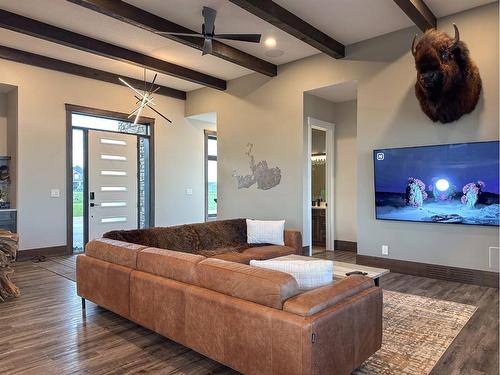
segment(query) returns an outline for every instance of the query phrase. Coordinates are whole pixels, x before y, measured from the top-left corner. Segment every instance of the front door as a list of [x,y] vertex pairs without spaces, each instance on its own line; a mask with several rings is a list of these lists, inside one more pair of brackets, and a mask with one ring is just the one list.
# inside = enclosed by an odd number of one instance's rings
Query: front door
[[88,213],[88,233],[89,241],[101,237],[105,233],[112,230],[133,229],[138,228],[138,217],[137,136],[128,134],[88,130],[88,202],[89,206]]

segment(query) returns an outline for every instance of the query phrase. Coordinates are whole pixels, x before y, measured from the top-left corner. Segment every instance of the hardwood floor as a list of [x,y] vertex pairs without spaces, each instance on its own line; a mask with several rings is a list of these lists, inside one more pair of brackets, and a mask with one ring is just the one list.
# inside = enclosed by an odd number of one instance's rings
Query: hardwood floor
[[[499,375],[499,289],[491,288],[414,276],[395,273],[389,273],[381,278],[380,286],[384,289],[438,299],[478,306],[476,312],[432,370],[431,375]],[[356,253],[341,251],[329,251],[321,254],[315,254],[316,257],[352,263],[356,263]]]
[[[22,291],[22,297],[0,304],[0,374],[124,374],[129,373],[170,374],[238,374],[233,371],[203,356],[97,306],[88,301],[86,312],[82,313],[80,299],[76,296],[74,278],[75,257],[54,257],[43,263],[22,262],[15,265],[15,281]],[[498,337],[499,298],[497,289],[391,273],[382,278],[381,286],[385,289],[470,304],[478,306],[477,311],[430,374],[498,375],[499,342]],[[316,254],[320,257],[354,263],[356,254],[337,251]]]

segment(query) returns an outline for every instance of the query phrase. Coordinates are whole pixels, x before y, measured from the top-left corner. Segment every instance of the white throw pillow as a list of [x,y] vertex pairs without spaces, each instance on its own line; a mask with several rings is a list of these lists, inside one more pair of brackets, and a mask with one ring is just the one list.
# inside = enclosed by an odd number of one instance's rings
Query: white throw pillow
[[249,265],[257,267],[275,270],[287,273],[293,276],[297,282],[300,290],[304,291],[313,289],[333,283],[333,261],[327,260],[275,260],[271,259],[262,261],[256,260],[251,260]]
[[247,229],[247,243],[252,244],[266,243],[276,245],[284,245],[284,230],[285,220],[277,221],[268,221],[254,220],[246,219]]

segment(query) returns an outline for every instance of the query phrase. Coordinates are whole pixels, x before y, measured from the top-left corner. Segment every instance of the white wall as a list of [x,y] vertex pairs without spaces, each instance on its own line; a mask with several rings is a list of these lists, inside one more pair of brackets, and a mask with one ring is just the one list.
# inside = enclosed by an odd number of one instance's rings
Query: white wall
[[[453,32],[452,21],[459,25],[462,39],[466,42],[481,72],[483,83],[483,96],[475,112],[452,124],[434,125],[421,111],[413,91],[416,74],[410,49],[411,41],[418,30],[414,27],[379,37],[348,47],[346,59],[336,60],[324,55],[317,55],[279,67],[278,76],[271,79],[256,74],[230,81],[226,93],[204,88],[189,93],[186,108],[188,114],[218,112],[220,213],[222,217],[285,218],[289,227],[302,228],[303,215],[304,157],[304,91],[348,81],[358,81],[356,158],[357,168],[357,230],[358,252],[367,255],[381,256],[380,244],[389,244],[391,258],[477,269],[488,269],[488,246],[498,246],[499,228],[486,227],[376,221],[374,215],[373,168],[371,162],[371,151],[376,148],[498,139],[499,108],[498,77],[498,2],[438,20],[438,28]],[[254,152],[259,160],[266,158],[271,166],[278,165],[282,170],[282,183],[277,187],[267,191],[253,189],[238,190],[232,174],[233,169],[244,169],[248,164],[243,154],[248,141],[255,144]]]
[[[135,101],[128,88],[3,60],[0,60],[0,83],[18,86],[18,177],[17,201],[18,213],[18,230],[20,234],[20,246],[21,250],[66,245],[66,240],[66,120],[65,103],[128,113],[134,106]],[[173,120],[173,125],[168,125],[161,118],[157,118],[155,127],[156,225],[167,225],[204,220],[203,157],[203,130],[184,119],[185,101],[159,96],[156,100],[159,108]],[[61,188],[61,198],[49,198],[50,188]],[[193,188],[193,196],[185,195],[185,188]],[[153,113],[145,112],[147,116],[156,117]]]

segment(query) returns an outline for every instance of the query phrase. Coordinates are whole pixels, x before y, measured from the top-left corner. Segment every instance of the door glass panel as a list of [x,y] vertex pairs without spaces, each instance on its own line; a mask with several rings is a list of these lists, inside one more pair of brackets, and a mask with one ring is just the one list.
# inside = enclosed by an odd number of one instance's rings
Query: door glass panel
[[101,173],[102,176],[127,176],[127,172],[125,171],[116,171],[102,170]]
[[103,186],[102,188],[101,186],[101,191],[104,192],[122,192],[127,191],[127,189],[126,187],[118,186]]
[[79,114],[72,114],[72,125],[75,127],[87,128],[92,129],[108,131],[124,133],[145,135],[149,135],[149,126],[142,124],[135,124],[128,122],[111,119],[102,118]]
[[101,207],[126,207],[127,205],[127,203],[125,202],[102,202],[101,205]]
[[73,202],[72,206],[73,226],[73,252],[78,253],[83,252],[84,242],[84,227],[83,223],[84,217],[84,200],[83,198],[85,182],[84,163],[84,131],[80,129],[73,129],[72,140],[72,192]]
[[121,161],[125,161],[127,160],[127,156],[115,155],[101,154],[101,159],[104,160],[110,160]]
[[214,137],[210,137],[209,135],[207,142],[207,155],[212,156],[217,156],[217,139]]
[[110,139],[105,138],[101,138],[100,141],[101,144],[119,145],[127,146],[126,145],[126,141]]
[[103,218],[101,219],[101,223],[111,223],[126,222],[127,220],[127,218],[125,217],[110,217],[108,218]]
[[208,160],[207,165],[208,170],[207,171],[207,182],[208,216],[212,216],[213,217],[217,215],[217,160]]
[[138,169],[139,179],[138,183],[139,197],[139,228],[146,228],[151,226],[150,219],[149,221],[150,213],[150,162],[149,157],[150,151],[149,144],[149,139],[144,137],[139,137],[138,144]]

